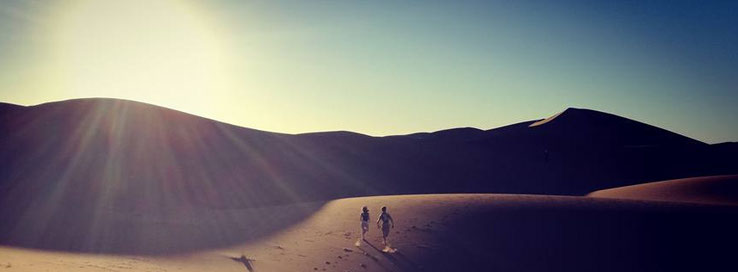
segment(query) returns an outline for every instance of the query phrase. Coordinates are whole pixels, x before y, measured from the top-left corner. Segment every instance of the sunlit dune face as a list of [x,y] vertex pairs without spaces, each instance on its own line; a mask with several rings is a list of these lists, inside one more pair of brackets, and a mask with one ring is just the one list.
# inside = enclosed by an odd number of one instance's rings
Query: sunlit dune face
[[216,27],[212,25],[194,4],[183,0],[125,0],[78,0],[67,4],[62,8],[54,34],[54,52],[61,74],[62,87],[77,96],[110,96],[136,99],[189,109],[197,109],[207,102],[213,92],[228,89],[224,48]]

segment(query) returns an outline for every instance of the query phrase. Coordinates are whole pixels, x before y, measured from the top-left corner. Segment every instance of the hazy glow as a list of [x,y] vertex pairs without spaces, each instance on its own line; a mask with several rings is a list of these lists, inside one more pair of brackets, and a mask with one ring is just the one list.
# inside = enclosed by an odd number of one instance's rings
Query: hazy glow
[[228,85],[227,59],[215,26],[208,24],[195,8],[183,1],[171,0],[150,1],[146,0],[85,0],[72,2],[61,8],[53,34],[50,48],[58,71],[58,87],[72,97],[115,97],[146,101],[188,111],[205,112],[233,87]]
[[164,106],[229,123],[264,130],[292,133],[332,130],[347,130],[374,135],[399,134],[467,126],[490,128],[549,116],[570,107],[589,108],[632,118],[708,142],[736,141],[738,126],[725,125],[738,118],[738,96],[734,89],[738,82],[738,1],[710,1],[698,4],[693,1],[564,1],[426,1],[422,4],[398,1],[188,0],[86,0],[44,1],[7,0],[0,2],[0,101],[28,105],[75,98],[96,97],[125,98]]

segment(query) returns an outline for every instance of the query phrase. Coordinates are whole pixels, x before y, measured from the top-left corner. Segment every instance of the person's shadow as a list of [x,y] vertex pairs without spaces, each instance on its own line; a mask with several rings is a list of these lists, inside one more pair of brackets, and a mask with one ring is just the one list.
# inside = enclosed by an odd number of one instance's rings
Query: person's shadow
[[249,259],[243,255],[242,254],[239,258],[233,257],[227,257],[230,259],[236,262],[242,263],[246,268],[249,272],[253,272],[254,271],[252,266],[251,265],[252,259]]
[[[395,251],[392,253],[385,252],[374,245],[368,241],[365,241],[365,243],[375,250],[379,252],[384,256],[397,267],[402,271],[418,271],[421,267],[416,264],[409,259],[401,253],[399,251]],[[396,255],[400,258],[397,258],[393,255]]]

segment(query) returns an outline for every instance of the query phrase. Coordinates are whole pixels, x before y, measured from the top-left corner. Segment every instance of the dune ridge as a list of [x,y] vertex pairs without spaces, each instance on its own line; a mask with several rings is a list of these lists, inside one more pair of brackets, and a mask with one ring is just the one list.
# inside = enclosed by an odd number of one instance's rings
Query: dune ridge
[[[191,205],[217,207],[252,207],[358,196],[417,193],[518,193],[583,195],[595,190],[682,177],[738,173],[738,164],[729,159],[738,151],[725,145],[710,145],[664,130],[624,118],[591,110],[568,109],[546,125],[530,127],[531,121],[488,130],[464,128],[386,137],[373,137],[350,132],[328,132],[291,135],[239,127],[144,103],[113,99],[78,99],[26,107],[11,107],[0,113],[0,163],[7,166],[0,169],[0,195],[16,205],[38,198],[49,199],[54,192],[58,201],[72,204],[101,202],[120,209],[141,209],[170,205]],[[76,188],[65,192],[43,189],[57,187]],[[110,196],[100,198],[101,190],[105,190]],[[142,197],[138,192],[142,187],[146,193]]]
[[726,175],[722,176],[695,177],[655,182],[641,184],[595,191],[587,195],[593,197],[646,200],[701,203],[721,205],[738,205],[738,175]]
[[[340,256],[349,258],[344,270],[395,271],[472,269],[590,271],[597,269],[621,271],[637,266],[656,269],[694,265],[687,256],[704,262],[715,256],[721,265],[726,259],[717,251],[693,251],[690,247],[726,246],[734,240],[734,208],[701,204],[550,195],[582,195],[598,190],[674,178],[738,173],[734,144],[710,145],[633,120],[591,110],[568,109],[548,122],[531,128],[532,120],[493,129],[457,128],[428,133],[378,137],[349,132],[325,132],[292,135],[239,127],[144,103],[112,99],[81,99],[24,107],[0,105],[0,187],[0,256],[19,256],[9,259],[0,257],[0,264],[13,261],[21,270],[44,263],[53,270],[83,267],[85,261],[99,264],[90,270],[119,269],[99,265],[100,262],[143,269],[150,267],[203,271],[204,267],[226,271],[258,270],[344,269]],[[359,205],[370,205],[375,213],[380,205],[388,205],[400,220],[396,243],[398,254],[384,256],[370,246],[382,249],[376,240],[360,250],[353,248]],[[80,262],[50,264],[42,258],[57,258],[56,251]],[[500,195],[479,193],[540,194],[534,195]],[[26,265],[18,265],[17,259],[29,260]]]

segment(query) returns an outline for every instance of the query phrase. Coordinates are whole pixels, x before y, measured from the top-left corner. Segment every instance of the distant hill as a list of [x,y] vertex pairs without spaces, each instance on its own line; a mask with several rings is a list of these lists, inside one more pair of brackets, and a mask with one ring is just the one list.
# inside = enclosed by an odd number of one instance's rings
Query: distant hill
[[24,107],[0,103],[0,205],[21,209],[35,205],[94,205],[133,211],[157,207],[187,205],[215,207],[247,207],[357,196],[391,194],[489,192],[580,195],[596,190],[651,181],[695,176],[738,173],[737,153],[734,144],[710,145],[652,126],[610,114],[584,109],[568,109],[544,122],[534,120],[489,130],[462,128],[427,133],[382,137],[375,137],[349,132],[328,132],[291,135],[238,127],[169,109],[132,101],[109,99],[79,99]]

